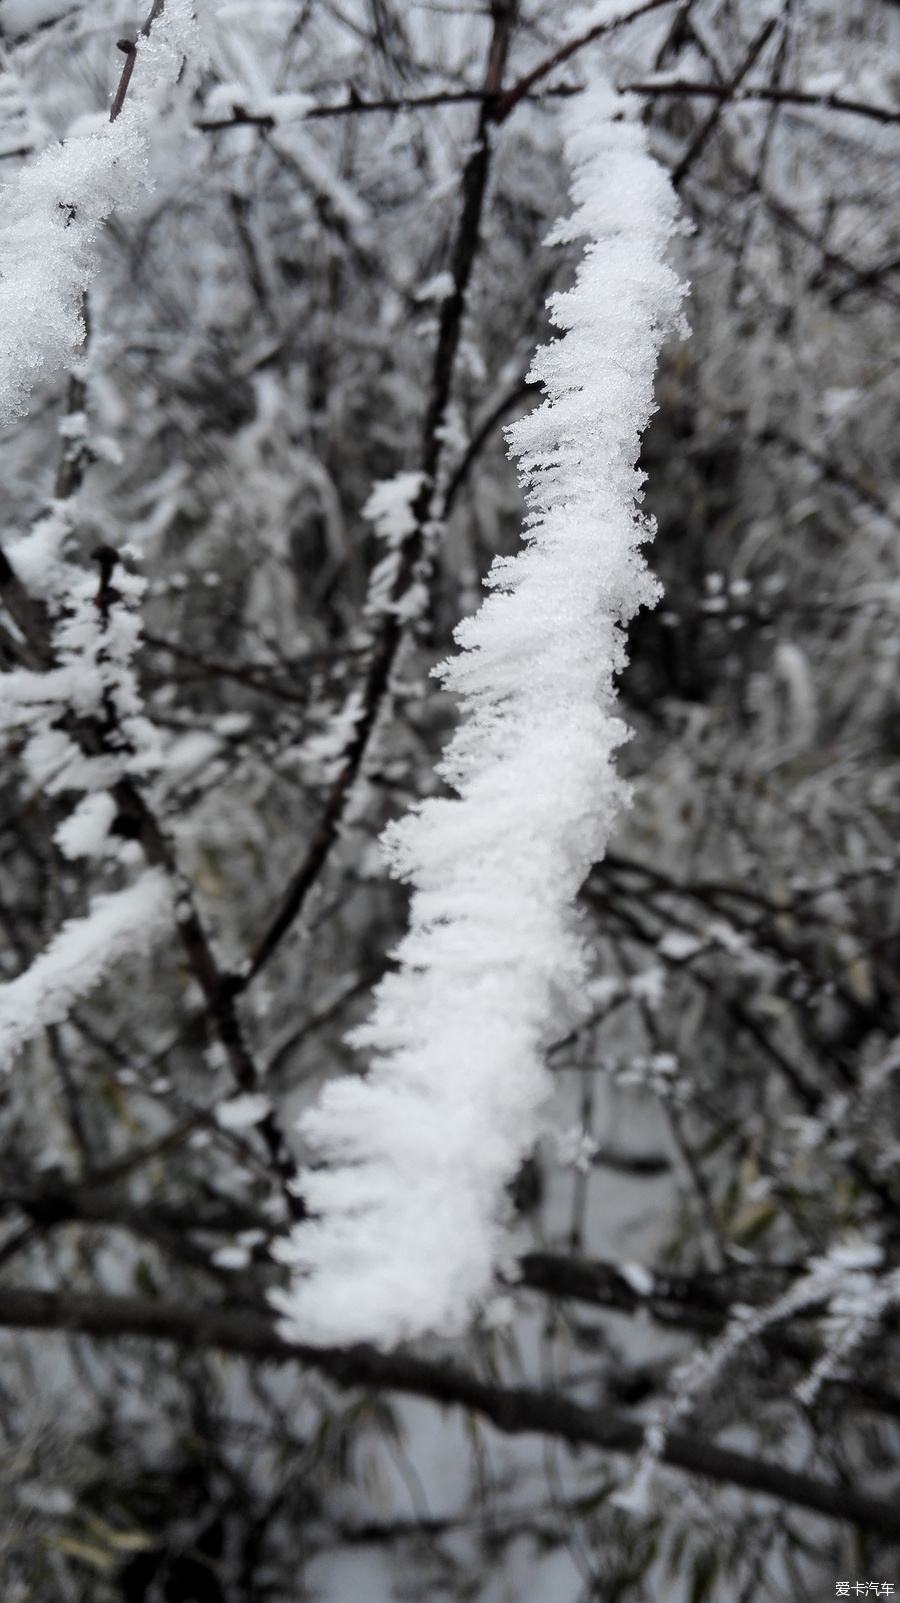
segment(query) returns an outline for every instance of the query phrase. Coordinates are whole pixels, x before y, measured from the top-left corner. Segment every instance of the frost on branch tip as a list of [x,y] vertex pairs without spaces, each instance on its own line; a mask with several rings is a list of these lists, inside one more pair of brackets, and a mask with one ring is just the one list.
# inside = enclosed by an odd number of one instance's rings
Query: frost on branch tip
[[666,260],[667,243],[679,224],[668,175],[648,156],[636,107],[600,83],[575,99],[564,114],[574,213],[551,235],[554,242],[586,240],[574,287],[549,303],[560,338],[538,350],[530,375],[545,389],[541,404],[508,432],[530,506],[521,553],[494,561],[487,600],[455,633],[462,651],[437,671],[460,701],[460,721],[438,770],[456,795],[424,802],[383,837],[393,871],[413,886],[409,928],[395,955],[399,965],[377,987],[372,1015],[352,1040],[369,1054],[369,1076],[334,1081],[300,1126],[322,1163],[304,1176],[304,1196],[313,1218],[299,1225],[281,1255],[296,1271],[291,1289],[276,1296],[286,1331],[309,1341],[396,1341],[428,1331],[453,1332],[490,1291],[495,1267],[508,1253],[504,1187],[536,1139],[550,1084],[543,1053],[562,1022],[576,1014],[587,965],[572,906],[590,866],[601,857],[627,789],[615,773],[614,756],[627,731],[615,714],[615,675],[626,661],[623,624],[658,595],[639,548],[653,530],[638,510],[640,437],[652,413],[654,374],[663,337],[678,324],[684,289]]

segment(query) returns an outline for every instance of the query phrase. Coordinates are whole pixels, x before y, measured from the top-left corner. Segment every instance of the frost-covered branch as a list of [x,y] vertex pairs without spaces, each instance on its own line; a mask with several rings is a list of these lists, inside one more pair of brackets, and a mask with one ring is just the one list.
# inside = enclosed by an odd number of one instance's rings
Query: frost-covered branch
[[[195,26],[190,0],[169,0],[161,16],[155,18],[152,32],[130,48],[110,120],[90,119],[63,142],[46,148],[6,189],[0,209],[0,424],[8,423],[27,409],[29,394],[37,376],[56,373],[71,362],[85,335],[81,296],[97,270],[99,233],[110,213],[133,206],[148,184],[148,151],[161,97],[175,82],[186,56],[195,52]],[[141,63],[130,92],[125,99],[137,55]]]
[[631,1483],[614,1495],[616,1503],[635,1512],[646,1513],[653,1474],[664,1453],[666,1440],[677,1422],[689,1415],[699,1395],[707,1394],[743,1347],[765,1335],[773,1326],[816,1305],[825,1304],[826,1313],[823,1321],[824,1349],[796,1391],[798,1401],[811,1405],[825,1380],[841,1373],[841,1364],[877,1325],[884,1312],[900,1297],[900,1275],[895,1269],[879,1276],[875,1271],[882,1261],[881,1248],[861,1242],[836,1245],[824,1256],[813,1261],[776,1300],[758,1309],[736,1304],[722,1333],[712,1347],[694,1353],[674,1371],[671,1399],[662,1414],[649,1423]]
[[[145,717],[132,661],[141,630],[136,608],[144,587],[107,547],[95,552],[101,580],[74,557],[81,470],[64,474],[66,492],[0,562],[0,592],[19,637],[24,665],[0,677],[0,730],[24,738],[24,765],[31,781],[49,794],[83,793],[74,810],[57,831],[57,843],[67,856],[131,861],[136,850],[151,865],[132,888],[97,900],[87,918],[72,922],[4,993],[4,1060],[47,1024],[58,1023],[124,951],[144,948],[161,927],[163,907],[173,914],[193,974],[202,989],[239,1091],[252,1093],[258,1078],[236,1011],[174,851],[137,782],[152,775],[161,760],[154,729]],[[97,266],[96,241],[100,225],[115,208],[131,205],[148,185],[149,140],[163,95],[171,88],[196,44],[196,25],[189,0],[156,0],[136,44],[123,44],[126,60],[107,122],[43,153],[11,186],[0,230],[0,327],[0,414],[10,418],[23,409],[31,381],[38,371],[53,371],[71,362],[84,330],[84,291]],[[274,1167],[284,1183],[293,1167],[269,1105],[257,1121]],[[154,890],[154,913],[128,928],[130,912],[150,907],[145,891]],[[69,418],[70,430],[83,428],[83,415]]]
[[644,0],[632,9],[613,10],[610,16],[603,7],[599,19],[563,43],[542,59],[515,83],[501,98],[495,110],[497,121],[503,121],[521,101],[546,79],[589,46],[607,34],[638,20],[662,7],[671,4],[673,0]]
[[301,1127],[327,1164],[306,1176],[307,1201],[317,1218],[297,1232],[288,1251],[298,1271],[294,1290],[279,1300],[288,1328],[322,1340],[397,1340],[423,1330],[457,1328],[485,1294],[505,1245],[502,1204],[505,1184],[535,1140],[549,1084],[542,1056],[555,1028],[575,1011],[586,958],[571,906],[592,863],[601,856],[626,789],[614,770],[614,752],[627,733],[615,713],[614,677],[625,661],[623,624],[658,592],[639,550],[652,528],[637,508],[643,476],[636,467],[640,437],[653,410],[653,381],[661,341],[677,321],[683,289],[665,258],[677,211],[667,176],[648,156],[633,106],[599,84],[565,113],[575,212],[551,237],[556,241],[588,240],[574,288],[550,302],[562,338],[538,352],[531,375],[545,387],[544,403],[509,431],[531,507],[522,553],[494,563],[489,601],[456,632],[463,652],[440,669],[444,683],[461,697],[462,722],[439,768],[457,797],[426,802],[385,837],[393,870],[414,885],[409,931],[396,953],[400,968],[380,983],[371,1020],[354,1038],[372,1054],[369,1076],[332,1083]]

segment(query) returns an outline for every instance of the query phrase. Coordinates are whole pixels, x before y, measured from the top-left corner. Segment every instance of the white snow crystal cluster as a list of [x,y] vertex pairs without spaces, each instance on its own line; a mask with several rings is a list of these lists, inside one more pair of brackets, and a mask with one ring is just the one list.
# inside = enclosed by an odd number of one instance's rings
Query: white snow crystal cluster
[[[145,715],[132,659],[141,628],[137,608],[144,582],[118,563],[108,603],[98,607],[99,573],[86,570],[65,555],[71,528],[71,506],[58,502],[30,533],[10,548],[11,566],[43,609],[52,663],[45,671],[17,667],[0,675],[0,735],[15,732],[24,740],[22,756],[28,780],[51,795],[81,793],[72,810],[57,828],[55,839],[65,857],[131,861],[138,849],[114,835],[116,801],[112,790],[123,777],[152,773],[158,760],[156,735]],[[85,917],[69,920],[24,973],[0,989],[0,1070],[9,1067],[18,1050],[48,1025],[62,1023],[73,1004],[97,985],[118,959],[149,950],[172,915],[172,891],[165,873],[149,868],[126,888],[94,898]],[[93,725],[94,750],[78,738],[83,719]]]
[[[9,562],[31,597],[42,606],[49,628],[53,665],[42,671],[16,667],[0,675],[0,734],[18,730],[25,736],[23,759],[32,783],[52,794],[82,791],[88,794],[57,832],[57,842],[68,857],[102,855],[114,811],[108,791],[124,775],[152,772],[159,760],[157,735],[145,716],[133,661],[141,630],[139,606],[145,587],[143,579],[116,562],[107,605],[97,605],[102,592],[99,568],[88,569],[69,557],[74,530],[75,510],[70,503],[56,502],[30,533],[9,546]],[[65,726],[72,718],[104,721],[113,716],[116,734],[103,749],[89,754]]]
[[531,376],[545,387],[543,403],[508,431],[530,505],[523,551],[493,563],[486,604],[456,631],[462,653],[441,666],[440,678],[460,698],[462,719],[439,768],[456,796],[428,801],[385,834],[392,869],[413,886],[409,931],[395,954],[398,966],[377,988],[373,1014],[353,1040],[370,1053],[369,1075],[332,1082],[300,1128],[323,1162],[305,1176],[304,1193],[313,1218],[298,1226],[284,1256],[295,1265],[294,1287],[277,1298],[287,1331],[310,1341],[396,1341],[426,1332],[458,1330],[491,1287],[495,1266],[506,1253],[505,1186],[536,1138],[549,1084],[543,1050],[578,1004],[586,960],[571,907],[590,867],[601,855],[626,789],[614,770],[615,751],[627,732],[615,713],[614,677],[625,661],[623,623],[658,594],[640,551],[651,527],[638,509],[642,476],[636,466],[641,435],[652,413],[654,375],[662,339],[679,322],[683,290],[665,255],[678,223],[669,179],[648,154],[636,106],[600,82],[575,99],[563,115],[575,210],[552,234],[553,242],[587,241],[573,289],[552,298],[551,315],[562,336],[537,352]]

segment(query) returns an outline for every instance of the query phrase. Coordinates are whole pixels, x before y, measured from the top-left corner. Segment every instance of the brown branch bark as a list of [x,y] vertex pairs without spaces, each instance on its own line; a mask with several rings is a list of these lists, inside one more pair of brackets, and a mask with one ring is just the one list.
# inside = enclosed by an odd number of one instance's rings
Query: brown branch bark
[[[725,100],[762,102],[825,109],[866,118],[888,126],[900,122],[900,109],[830,93],[823,94],[796,88],[786,89],[768,85],[746,87],[730,96],[728,85],[688,80],[673,80],[664,82],[642,81],[627,82],[619,86],[622,92],[657,98],[668,96],[711,98]],[[337,104],[310,107],[301,120],[307,122],[377,114],[390,114],[485,102],[493,104],[495,120],[502,121],[515,106],[505,109],[505,98],[478,88],[367,100],[356,97]],[[236,105],[228,117],[197,119],[192,126],[199,131],[218,132],[248,126],[271,132],[281,125],[272,113],[256,113]],[[579,91],[576,86],[555,85],[541,92],[543,96],[566,98]],[[515,102],[536,98],[529,92],[521,95]],[[25,149],[0,155],[22,155],[30,153]],[[657,0],[658,5],[672,0]]]
[[506,119],[522,99],[529,95],[533,88],[595,40],[673,2],[673,0],[644,0],[644,2],[625,15],[597,24],[574,39],[569,41],[538,63],[502,96],[493,109],[493,120],[500,123]]
[[[369,101],[355,95],[337,104],[311,107],[304,114],[302,121],[316,121],[380,113],[393,113],[483,102],[493,96],[483,87],[456,91],[438,91],[422,95],[394,96]],[[201,131],[218,132],[242,126],[252,126],[270,132],[279,126],[277,118],[267,113],[258,114],[236,105],[230,116],[197,120],[193,126]]]

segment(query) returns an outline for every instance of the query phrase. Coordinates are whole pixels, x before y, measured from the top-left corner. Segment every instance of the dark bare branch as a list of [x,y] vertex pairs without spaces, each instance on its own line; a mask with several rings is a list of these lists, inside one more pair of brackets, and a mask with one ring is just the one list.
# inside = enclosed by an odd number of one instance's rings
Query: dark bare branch
[[[201,1305],[190,1307],[126,1298],[5,1288],[0,1303],[0,1327],[77,1332],[103,1340],[134,1336],[197,1350],[215,1348],[263,1361],[300,1364],[317,1371],[341,1388],[383,1389],[425,1398],[444,1406],[460,1406],[480,1415],[505,1434],[538,1433],[575,1446],[593,1446],[605,1452],[635,1454],[645,1439],[643,1425],[608,1409],[589,1410],[560,1396],[525,1386],[505,1387],[486,1382],[454,1366],[400,1352],[386,1353],[362,1346],[344,1349],[311,1347],[284,1340],[266,1316]],[[900,1536],[900,1507],[891,1502],[678,1432],[668,1434],[662,1459],[670,1466],[713,1481],[764,1495],[886,1537]]]

